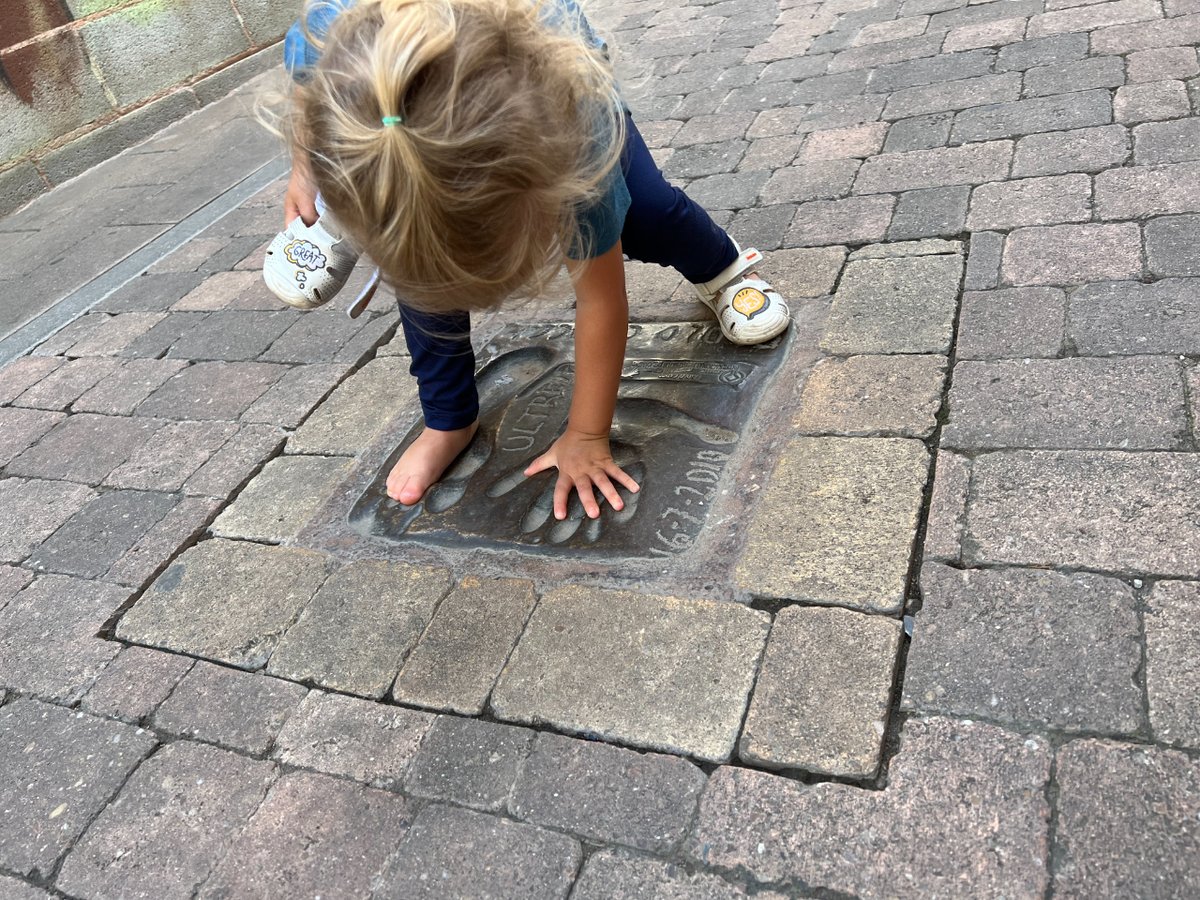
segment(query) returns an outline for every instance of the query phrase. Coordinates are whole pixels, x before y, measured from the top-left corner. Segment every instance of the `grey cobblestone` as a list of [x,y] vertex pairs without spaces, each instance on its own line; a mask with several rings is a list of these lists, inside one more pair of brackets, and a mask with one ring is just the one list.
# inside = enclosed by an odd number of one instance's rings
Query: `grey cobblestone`
[[970,460],[965,457],[939,450],[936,460],[936,469],[927,521],[924,548],[924,560],[957,561],[960,555],[962,534],[965,523],[968,494]]
[[884,148],[885,153],[903,153],[916,150],[926,150],[945,146],[949,141],[954,114],[948,112],[895,121],[890,125]]
[[1012,143],[1007,140],[960,147],[944,148],[893,154],[886,154],[868,159],[863,165],[854,186],[854,194],[867,194],[964,184],[980,184],[997,180],[1006,176],[1012,156]]
[[879,122],[809,133],[805,141],[800,155],[803,160],[826,160],[869,157],[878,154],[881,150],[889,127],[886,123]]
[[1200,120],[1190,118],[1167,122],[1158,122],[1141,125],[1134,129],[1134,161],[1137,166],[1150,166],[1186,162],[1200,159]]
[[861,164],[854,159],[834,159],[830,160],[803,160],[798,165],[777,169],[762,186],[759,194],[764,204],[774,204],[839,198],[848,194]]
[[349,474],[352,464],[350,460],[334,457],[285,456],[271,460],[214,522],[210,530],[216,536],[281,544],[295,537],[329,498],[339,483]]
[[1110,124],[1113,120],[1111,95],[1107,90],[1091,90],[1071,94],[1022,100],[965,110],[956,117],[951,136],[951,144],[989,141],[1044,132],[1058,131]]
[[1152,82],[1175,79],[1188,79],[1200,73],[1200,65],[1195,47],[1168,47],[1131,53],[1127,59],[1129,81],[1134,83],[1143,82]]
[[1197,611],[1200,607],[1200,585],[1194,582],[1161,581],[1154,586],[1147,600],[1145,623],[1147,652],[1146,681],[1150,707],[1150,720],[1154,733],[1160,740],[1192,747],[1200,746],[1200,727],[1196,714],[1196,697],[1200,695],[1200,672],[1195,663],[1200,656],[1200,631],[1197,627]]
[[1075,172],[1098,172],[1124,163],[1130,157],[1130,142],[1128,130],[1118,125],[1026,136],[1017,142],[1012,174],[1015,177],[1038,175],[1054,175]]
[[64,364],[65,360],[53,357],[25,356],[12,361],[0,368],[0,404],[9,404],[21,394]]
[[6,467],[9,474],[71,481],[95,485],[101,483],[126,459],[145,445],[163,424],[160,420],[80,414],[68,417],[35,445],[10,462]]
[[138,416],[156,416],[179,420],[237,420],[240,415],[288,370],[282,365],[252,362],[229,362],[211,361],[190,365],[168,380],[136,409]]
[[1092,224],[1021,228],[1011,233],[1006,241],[1002,268],[1004,279],[1013,285],[1067,285],[1106,280],[1135,278],[1142,274],[1141,234],[1137,225],[1133,222],[1110,225]]
[[1091,53],[1098,55],[1125,54],[1134,51],[1200,43],[1200,15],[1187,15],[1176,18],[1100,28],[1091,34]]
[[1021,76],[1015,72],[901,89],[891,94],[882,116],[886,119],[900,119],[940,112],[958,110],[1015,100],[1021,95]]
[[1066,339],[1081,355],[1113,355],[1162,353],[1195,355],[1200,352],[1200,310],[1195,301],[1200,284],[1198,279],[1166,279],[1153,284],[1117,283],[1088,285],[1073,293],[1068,302]]
[[1023,97],[1038,97],[1101,88],[1120,88],[1126,83],[1125,62],[1121,57],[1094,57],[1065,65],[1034,67],[1025,71]]
[[[747,900],[750,894],[715,875],[704,872],[690,873],[677,865],[650,858],[622,854],[606,850],[589,857],[575,885],[572,896],[576,900],[642,900],[647,897],[661,900]],[[773,892],[756,892],[753,896],[766,900],[782,900],[782,896]]]
[[1200,232],[1200,215],[1186,215],[1151,219],[1144,227],[1145,244],[1148,270],[1156,276],[1177,276],[1200,275],[1200,259],[1196,259],[1195,250]]
[[889,240],[905,240],[935,236],[953,236],[961,233],[965,226],[971,189],[967,184],[906,192],[900,195],[888,234]]
[[935,418],[942,401],[942,387],[947,362],[940,356],[892,356],[853,356],[843,359],[829,358],[818,361],[805,386],[791,424],[797,433],[878,436],[929,437],[936,426]]
[[136,723],[150,716],[174,689],[194,663],[190,658],[139,647],[128,647],[122,651],[104,670],[91,689],[82,698],[80,707],[94,714]]
[[1183,82],[1169,80],[1130,85],[1118,89],[1114,101],[1114,114],[1117,121],[1124,124],[1173,119],[1191,114],[1191,104]]
[[1042,66],[1059,66],[1083,59],[1088,55],[1089,40],[1086,34],[1076,33],[1036,38],[1008,45],[1000,49],[996,63],[996,71],[1026,70]]
[[1025,225],[1045,225],[1088,221],[1091,216],[1091,179],[1083,174],[1024,179],[981,185],[973,191],[967,225],[971,231],[1006,230]]
[[225,498],[243,484],[266,460],[274,455],[283,444],[286,435],[279,428],[263,425],[251,425],[243,427],[185,482],[184,491],[189,494]]
[[959,52],[1007,45],[1021,40],[1025,34],[1028,19],[1017,17],[960,26],[951,30],[948,34],[942,48],[943,53]]
[[896,200],[890,196],[854,197],[832,201],[819,201],[799,205],[784,240],[785,246],[810,246],[869,243],[883,239],[889,226]]
[[46,411],[30,408],[0,408],[0,466],[4,465],[22,453],[62,421],[65,417],[64,413]]
[[164,491],[179,491],[190,477],[212,457],[238,430],[235,424],[222,422],[174,422],[165,425],[153,434],[145,443],[130,454],[127,460],[111,472],[104,481],[106,485],[125,488]]
[[1031,38],[1061,33],[1090,31],[1101,27],[1155,19],[1160,16],[1159,5],[1152,0],[1115,0],[1089,5],[1051,11],[1033,16],[1029,24],[1028,33]]
[[94,498],[96,493],[85,486],[31,479],[6,478],[0,481],[0,506],[8,511],[9,521],[0,526],[0,562],[20,563],[39,545]]
[[663,169],[664,174],[670,179],[687,179],[734,171],[749,145],[742,139],[715,144],[698,144],[675,151]]
[[406,791],[418,797],[451,802],[491,812],[501,811],[509,800],[515,780],[524,766],[536,732],[528,729],[454,716],[439,716],[429,728],[409,768],[405,784]]
[[79,397],[118,370],[121,364],[117,361],[105,358],[72,360],[50,372],[47,376],[34,383],[12,401],[14,405],[60,411],[65,410]]
[[109,415],[130,415],[140,403],[164,383],[188,364],[183,360],[129,359],[120,368],[108,374],[97,384],[74,401],[71,406],[72,412],[91,412]]
[[1057,357],[1062,353],[1066,308],[1066,292],[1051,288],[1018,288],[1016,289],[964,293],[961,301],[956,349],[959,360],[999,358]]

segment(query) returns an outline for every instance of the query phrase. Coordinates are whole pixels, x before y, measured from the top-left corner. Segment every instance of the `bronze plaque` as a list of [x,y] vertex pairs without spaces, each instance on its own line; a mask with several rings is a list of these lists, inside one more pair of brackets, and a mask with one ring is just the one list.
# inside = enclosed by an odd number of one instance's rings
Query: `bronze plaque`
[[486,347],[489,358],[477,375],[481,404],[480,429],[473,443],[417,505],[404,506],[386,497],[387,472],[423,426],[416,424],[353,508],[349,519],[354,528],[389,539],[444,545],[563,551],[595,557],[669,557],[692,547],[722,486],[725,470],[736,453],[740,432],[751,416],[767,382],[786,356],[786,336],[756,347],[739,347],[726,342],[715,323],[655,323],[631,325],[612,433],[613,458],[642,486],[636,495],[620,487],[626,508],[616,513],[600,495],[601,517],[589,520],[573,492],[566,520],[556,521],[551,510],[556,471],[525,478],[523,469],[550,446],[566,425],[574,378],[572,324],[510,326]]

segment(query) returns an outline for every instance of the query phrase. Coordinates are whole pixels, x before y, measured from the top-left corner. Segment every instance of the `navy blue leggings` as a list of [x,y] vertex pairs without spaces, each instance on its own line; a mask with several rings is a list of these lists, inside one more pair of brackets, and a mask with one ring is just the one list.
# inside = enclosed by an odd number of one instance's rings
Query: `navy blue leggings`
[[[632,201],[621,233],[622,250],[629,258],[676,269],[691,283],[710,281],[733,262],[739,252],[726,233],[714,223],[705,210],[664,179],[630,116],[626,116],[627,138],[620,163]],[[400,303],[401,320],[412,363],[410,371],[416,378],[426,426],[439,430],[453,430],[469,426],[478,417],[479,407],[474,377],[475,360],[470,341],[470,321],[468,313],[433,315],[411,309]]]

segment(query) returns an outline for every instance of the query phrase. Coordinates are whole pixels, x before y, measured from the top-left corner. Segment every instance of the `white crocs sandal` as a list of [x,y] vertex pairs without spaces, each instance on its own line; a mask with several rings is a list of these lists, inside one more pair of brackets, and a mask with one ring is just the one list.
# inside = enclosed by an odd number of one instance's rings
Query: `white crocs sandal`
[[790,312],[786,303],[765,281],[757,278],[741,278],[743,274],[762,262],[764,256],[754,248],[743,251],[739,249],[739,257],[716,277],[710,281],[694,285],[699,299],[716,313],[723,334],[730,342],[740,345],[751,345],[766,342],[784,332],[790,323]]
[[271,291],[285,303],[298,309],[309,310],[329,302],[346,283],[358,259],[359,255],[343,237],[329,213],[325,213],[310,227],[298,217],[272,241],[266,252],[263,272],[264,280]]

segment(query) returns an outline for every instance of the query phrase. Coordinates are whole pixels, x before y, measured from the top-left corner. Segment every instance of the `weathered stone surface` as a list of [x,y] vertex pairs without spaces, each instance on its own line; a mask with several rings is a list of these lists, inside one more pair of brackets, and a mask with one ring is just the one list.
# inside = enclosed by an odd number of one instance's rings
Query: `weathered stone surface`
[[946,368],[944,356],[855,356],[844,359],[828,358],[819,361],[806,382],[792,425],[800,433],[858,436],[871,435],[926,437],[934,431]]
[[404,663],[393,689],[393,696],[398,702],[477,716],[483,709],[494,683],[522,632],[536,601],[532,583],[521,579],[480,579],[469,575],[438,606],[436,613],[420,635],[420,641]]
[[220,504],[215,500],[204,498],[183,498],[156,524],[152,527],[124,554],[110,567],[105,577],[107,581],[140,587],[156,574],[182,547],[190,543],[201,534]]
[[1152,729],[1159,740],[1195,747],[1200,746],[1200,718],[1197,714],[1200,695],[1200,612],[1200,585],[1194,582],[1160,581],[1151,590],[1144,615],[1147,647],[1146,679]]
[[1091,216],[1091,179],[1082,173],[1055,177],[1034,178],[988,184],[977,187],[973,192],[967,225],[971,231],[994,230],[1006,230],[1025,225],[1042,225],[1087,221]]
[[1091,35],[1091,52],[1097,54],[1123,54],[1133,51],[1200,43],[1200,15],[1186,15],[1177,18],[1100,28]]
[[429,729],[409,768],[404,790],[416,796],[451,802],[493,812],[501,811],[509,799],[515,779],[523,766],[536,733],[528,729],[454,716],[439,716]]
[[1117,124],[1099,127],[1031,135],[1022,138],[1017,142],[1012,173],[1014,177],[1063,174],[1077,172],[1099,172],[1124,163],[1130,156],[1130,142],[1128,130]]
[[1088,224],[1021,228],[1011,233],[1006,241],[1002,269],[1005,280],[1014,285],[1046,284],[1069,285],[1093,281],[1136,278],[1142,271],[1141,234],[1135,222],[1108,225]]
[[1189,896],[1200,890],[1200,873],[1194,863],[1200,850],[1200,840],[1194,823],[1200,815],[1200,765],[1178,752],[1091,739],[1071,742],[1059,751],[1055,775],[1059,787],[1057,841],[1059,856],[1054,882],[1054,896],[1066,898],[1096,897],[1098,893],[1158,898]]
[[871,72],[867,91],[889,93],[913,86],[942,83],[987,75],[991,72],[993,54],[987,51],[977,51],[951,54],[947,53],[924,58],[890,64],[878,67]]
[[748,529],[746,547],[736,573],[736,585],[757,595],[818,603],[851,606],[868,611],[895,612],[902,607],[906,579],[928,467],[928,455],[919,441],[894,439],[796,438],[782,450],[771,477],[767,481]]
[[198,284],[203,276],[194,272],[164,272],[160,274],[152,271],[142,274],[99,302],[93,309],[109,312],[150,311],[165,311],[177,300]]
[[97,320],[97,326],[68,348],[63,350],[61,354],[71,357],[100,356],[111,356],[118,353],[144,334],[165,317],[165,313],[157,312],[131,312],[112,315],[91,315],[86,318]]
[[1166,122],[1154,122],[1141,125],[1134,129],[1134,161],[1139,166],[1161,165],[1192,161],[1200,158],[1200,119],[1189,118]]
[[[262,283],[259,273],[244,271],[220,272],[209,275],[198,285],[171,306],[172,311],[212,311],[224,309],[239,295],[247,291],[258,288]],[[181,256],[178,250],[169,260]],[[223,241],[222,246],[229,242]]]
[[[1190,453],[1127,453],[1111,451],[1018,451],[977,457],[972,466],[972,499],[964,543],[971,561],[1082,568],[1186,577],[1194,576],[1198,538],[1191,521],[1200,498],[1200,460]],[[1039,497],[1037,508],[1030,510],[1028,497]]]
[[1113,169],[1097,176],[1095,182],[1096,216],[1101,219],[1126,219],[1200,211],[1200,162],[1189,162],[1172,165],[1152,166],[1137,166]]
[[275,766],[200,744],[179,742],[169,745],[140,767],[73,849],[55,882],[59,887],[79,896],[141,895],[186,900],[211,871],[259,805],[275,775]]
[[982,184],[1006,177],[1012,155],[1012,141],[994,141],[961,147],[951,147],[881,155],[867,160],[860,170],[854,185],[854,194],[865,194],[900,191],[965,184]]
[[146,443],[162,424],[160,420],[78,414],[69,417],[32,447],[10,462],[6,468],[9,474],[73,481],[88,484],[98,484],[131,454]]
[[225,499],[228,495],[232,494],[256,472],[266,460],[275,455],[285,440],[286,434],[277,427],[263,425],[251,425],[243,427],[191,477],[184,484],[184,493]]
[[134,607],[123,616],[116,633],[122,639],[206,657],[246,669],[262,667],[285,631],[325,579],[325,558],[309,551],[260,546],[238,542],[213,540],[189,549],[153,583]]
[[517,818],[577,834],[598,844],[619,843],[654,852],[669,852],[682,841],[690,825],[707,776],[691,762],[676,757],[642,753],[600,743],[584,741],[548,733],[540,733],[514,787],[508,808]]
[[928,115],[892,122],[889,128],[884,150],[889,154],[932,149],[945,146],[948,142],[954,116],[952,112]]
[[980,141],[990,141],[1044,132],[1061,131],[1109,124],[1113,121],[1111,96],[1108,90],[1094,90],[1063,95],[1022,100],[979,107],[961,112],[956,118],[951,135],[951,144],[961,144]]
[[153,416],[181,420],[235,420],[288,370],[283,365],[249,362],[200,362],[188,367],[169,380],[137,408],[138,416]]
[[[492,695],[491,705],[498,718],[524,723],[543,724],[651,749],[665,750],[715,761],[729,759],[768,626],[767,615],[731,604],[565,586],[549,592],[538,605]],[[613,697],[634,697],[640,702],[613,704]]]
[[859,167],[859,161],[850,159],[809,160],[800,165],[786,167],[776,170],[758,192],[762,203],[773,204],[788,202],[801,202],[842,197],[848,194]]
[[972,291],[964,292],[960,308],[956,352],[958,360],[1001,358],[1057,357],[1062,351],[1066,304],[1066,293],[1058,289],[1032,287],[982,292]]
[[52,357],[27,356],[11,361],[0,369],[0,404],[6,404],[11,402],[28,389],[46,377],[64,364],[64,360]]
[[376,704],[365,700],[311,690],[277,737],[274,755],[287,764],[349,777],[381,788],[398,789],[424,735],[435,719],[432,714]]
[[175,492],[181,489],[189,477],[196,471],[237,432],[237,426],[231,423],[211,422],[182,422],[168,423],[158,430],[141,446],[131,453],[128,459],[109,474],[105,480],[106,485],[127,488]]
[[155,713],[153,723],[156,728],[169,733],[214,743],[247,753],[259,755],[266,752],[285,722],[306,695],[307,690],[300,685],[203,662],[197,662]]
[[[271,657],[268,670],[273,675],[374,698],[382,697],[395,680],[397,671],[433,616],[436,606],[449,590],[451,582],[448,570],[369,561],[352,562],[334,573],[320,589],[293,626],[288,629]],[[449,664],[467,664],[467,659],[456,659]]]
[[348,368],[346,364],[331,363],[297,366],[286,373],[242,414],[241,422],[268,424],[286,428],[295,428],[306,418],[311,410],[320,403],[346,375]]
[[782,777],[748,769],[721,768],[710,779],[687,851],[698,861],[721,870],[742,870],[760,884],[795,879],[807,887],[866,897],[916,898],[957,893],[969,872],[969,894],[1041,896],[1047,881],[1049,809],[1044,795],[1053,751],[1044,739],[1010,733],[990,725],[939,719],[911,719],[904,725],[899,753],[891,762],[887,790],[877,792],[835,783],[803,785]]
[[1171,47],[1140,51],[1130,54],[1127,58],[1128,81],[1135,83],[1190,78],[1200,73],[1200,64],[1194,47]]
[[964,290],[984,290],[997,287],[999,281],[999,273],[1005,239],[1004,235],[994,232],[975,232],[970,237],[967,264],[963,282]]
[[864,158],[875,155],[881,151],[888,128],[887,123],[880,122],[845,127],[809,133],[799,156],[806,160],[826,160],[852,158]]
[[971,188],[967,184],[905,192],[900,196],[888,234],[889,240],[902,240],[940,235],[957,235],[964,230]]
[[997,71],[1024,70],[1038,66],[1060,65],[1084,58],[1088,53],[1088,36],[1084,34],[1062,34],[1053,36],[1033,39],[1011,44],[1000,49],[996,65]]
[[789,606],[776,615],[739,745],[740,759],[770,768],[797,768],[812,772],[856,778],[873,778],[879,766],[901,630],[898,620],[833,608],[804,608]]
[[[740,888],[716,875],[707,873],[689,873],[677,865],[659,860],[604,850],[589,857],[575,885],[572,896],[576,900],[690,900],[746,900],[750,895]],[[759,892],[752,895],[763,900],[782,900],[781,894]]]
[[923,554],[924,560],[957,560],[960,554],[962,533],[965,525],[970,471],[970,459],[956,454],[939,451],[936,460],[935,478],[927,521]]
[[0,481],[0,507],[8,511],[8,519],[0,528],[0,562],[20,563],[40,544],[95,497],[95,492],[85,486],[30,479],[8,478]]
[[293,538],[329,498],[350,471],[353,461],[339,458],[289,456],[270,461],[213,524],[212,533],[217,536],[279,543]]
[[1160,14],[1157,4],[1150,0],[1114,0],[1114,2],[1104,2],[1071,8],[1054,10],[1035,15],[1030,19],[1028,33],[1031,38],[1070,32],[1088,31],[1101,27],[1141,21],[1158,18]]
[[1147,262],[1150,272],[1158,276],[1200,275],[1200,262],[1196,258],[1195,250],[1197,238],[1200,234],[1200,215],[1186,215],[1154,219],[1146,223],[1144,230]]
[[1130,85],[1118,89],[1114,101],[1114,115],[1117,121],[1125,124],[1172,119],[1191,114],[1191,106],[1187,91],[1182,81],[1169,80]]
[[372,896],[385,900],[438,900],[449,897],[490,896],[500,898],[566,898],[582,857],[580,845],[569,837],[529,825],[449,806],[433,805],[423,809]]
[[699,144],[676,151],[663,167],[664,175],[673,180],[699,177],[735,171],[749,144],[741,140],[734,140],[713,144]]
[[1117,360],[1087,358],[1002,360],[990,362],[959,362],[949,400],[950,417],[942,434],[942,446],[975,449],[1012,447],[1041,448],[1181,449],[1188,432],[1181,370],[1176,360],[1160,357],[1134,357]]
[[[6,876],[0,875],[0,896],[4,896],[8,900],[53,900],[53,895],[45,891],[35,887],[26,882]],[[36,179],[39,183],[41,179]]]
[[828,71],[832,73],[844,72],[859,69],[868,69],[897,62],[936,55],[943,39],[941,32],[845,50],[836,54],[830,64]]
[[9,871],[27,877],[49,878],[60,858],[124,782],[130,771],[156,746],[152,735],[128,725],[107,721],[30,700],[15,700],[0,708],[0,757],[5,760],[5,778],[0,780],[0,809],[4,810],[5,827],[0,835],[0,863]]
[[1194,354],[1200,351],[1200,309],[1195,302],[1200,295],[1200,279],[1168,279],[1153,284],[1127,283],[1088,285],[1073,293],[1068,302],[1067,339],[1081,354],[1094,355],[1155,353]]
[[190,658],[134,646],[126,648],[108,665],[94,685],[81,700],[80,707],[92,713],[136,723],[149,716],[174,689],[194,663]]
[[849,243],[865,243],[884,239],[891,219],[895,199],[889,196],[855,197],[832,201],[822,201],[800,204],[785,239],[786,246],[816,246]]
[[1024,37],[1026,26],[1026,18],[1006,18],[987,22],[961,26],[953,29],[949,32],[943,45],[943,53],[958,52],[983,48],[1007,45],[1019,41]]
[[279,900],[300,897],[367,896],[388,859],[408,833],[413,819],[412,802],[391,793],[312,773],[291,773],[279,779],[231,848],[199,891],[198,897],[207,900],[240,896]]
[[1022,79],[1020,73],[1006,73],[905,88],[890,95],[882,117],[888,120],[894,120],[932,113],[957,110],[1014,100],[1020,96]]
[[821,347],[828,352],[846,354],[901,353],[947,353],[950,346],[963,261],[959,254],[945,254],[923,257],[853,261],[846,268],[830,311],[821,340]]
[[124,362],[121,368],[104,377],[101,381],[72,403],[72,412],[92,412],[109,415],[128,415],[155,390],[186,366],[186,362],[180,360],[130,359]]
[[852,46],[861,46],[869,44],[886,42],[905,38],[914,37],[923,33],[928,25],[929,16],[912,16],[901,19],[870,23],[860,29],[858,33],[851,43]]
[[407,374],[408,360],[385,358],[370,362],[361,370],[342,383],[312,414],[288,442],[288,452],[303,454],[356,454],[368,445],[395,416],[412,406],[415,396],[415,381]]
[[71,704],[91,686],[100,672],[121,648],[119,644],[97,638],[96,634],[117,608],[128,599],[128,592],[117,587],[55,575],[43,575],[8,602],[0,611],[0,684],[49,699]]
[[962,252],[961,242],[930,238],[926,239],[878,244],[865,246],[851,252],[849,257],[851,261],[863,259],[889,259],[957,254]]
[[66,417],[63,413],[21,408],[0,408],[0,466],[4,465],[33,445]]
[[0,608],[4,605],[33,579],[33,574],[27,570],[13,566],[0,565]]
[[953,715],[980,716],[1011,722],[1022,728],[1057,728],[1118,733],[1134,733],[1142,725],[1141,692],[1134,678],[1142,660],[1134,592],[1120,580],[1084,573],[1066,574],[1024,569],[958,570],[930,563],[921,572],[923,605],[918,615],[907,665],[902,703],[908,708]]
[[172,344],[169,351],[169,358],[204,360],[243,361],[256,359],[296,321],[297,314],[293,309],[279,311],[241,310],[222,310],[209,314],[203,324],[188,331]]

